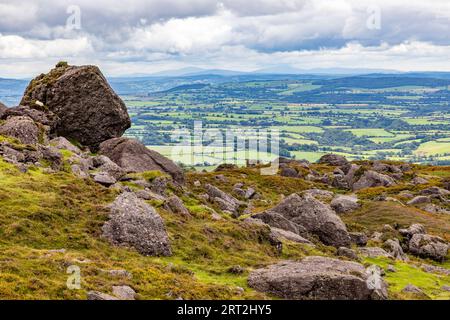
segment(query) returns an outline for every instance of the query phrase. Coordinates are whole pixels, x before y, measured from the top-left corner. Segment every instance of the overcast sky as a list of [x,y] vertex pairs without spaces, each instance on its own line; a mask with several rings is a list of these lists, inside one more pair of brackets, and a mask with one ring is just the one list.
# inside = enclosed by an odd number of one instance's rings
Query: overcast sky
[[375,68],[405,70],[431,70],[450,71],[450,0],[231,0],[216,1],[208,0],[16,0],[0,0],[0,77],[29,77],[47,70],[59,60],[66,60],[71,64],[98,64],[108,76],[151,73],[190,66],[248,71],[287,65],[303,69],[336,67],[347,68]]

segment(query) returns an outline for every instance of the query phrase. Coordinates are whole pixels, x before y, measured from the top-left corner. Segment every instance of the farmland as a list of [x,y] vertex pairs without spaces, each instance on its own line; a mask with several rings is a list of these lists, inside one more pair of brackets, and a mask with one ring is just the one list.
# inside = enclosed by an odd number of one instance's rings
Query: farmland
[[140,86],[137,80],[132,84],[137,93],[131,95],[126,83],[113,84],[122,95],[132,116],[133,125],[126,135],[140,139],[148,146],[186,165],[200,168],[210,168],[222,162],[245,163],[245,159],[266,161],[270,155],[240,150],[223,149],[219,152],[210,153],[211,143],[196,141],[197,149],[191,148],[195,140],[184,141],[184,147],[173,152],[171,146],[181,145],[174,137],[174,132],[181,130],[185,136],[192,133],[195,121],[201,121],[202,130],[214,129],[223,132],[230,129],[241,134],[262,131],[279,132],[280,145],[279,153],[284,156],[315,161],[323,154],[331,152],[341,154],[351,159],[389,159],[419,163],[448,164],[450,160],[450,132],[449,79],[426,77],[375,75],[341,78],[297,76],[267,76],[203,77],[168,78],[173,87],[159,79],[160,92],[155,85],[148,86],[149,79]]

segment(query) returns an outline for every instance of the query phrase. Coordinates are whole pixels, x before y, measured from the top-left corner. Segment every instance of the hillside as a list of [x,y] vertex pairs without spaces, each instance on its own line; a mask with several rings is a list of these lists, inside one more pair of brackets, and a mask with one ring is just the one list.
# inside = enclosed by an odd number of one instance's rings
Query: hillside
[[[316,163],[280,158],[277,175],[260,175],[264,165],[241,167],[222,165],[212,172],[183,171],[175,163],[137,141],[123,137],[130,120],[123,103],[109,86],[99,70],[93,66],[76,67],[59,64],[48,74],[34,79],[26,90],[21,107],[0,110],[0,297],[4,299],[298,299],[450,299],[450,265],[448,252],[450,237],[450,167],[419,165],[388,161],[350,161],[339,155],[325,155]],[[73,276],[79,271],[80,283]]]

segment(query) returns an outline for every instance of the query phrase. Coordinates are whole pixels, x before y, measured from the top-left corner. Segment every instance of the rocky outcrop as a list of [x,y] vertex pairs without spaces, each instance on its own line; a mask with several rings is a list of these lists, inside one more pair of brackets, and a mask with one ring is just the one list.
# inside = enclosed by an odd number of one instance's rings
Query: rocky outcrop
[[39,135],[40,131],[38,126],[34,122],[31,118],[24,116],[20,117],[11,117],[6,120],[0,127],[0,135],[2,135],[14,138],[18,140],[23,144],[36,145],[39,141]]
[[350,232],[349,235],[352,243],[358,246],[366,246],[368,239],[367,235],[361,232]]
[[442,261],[446,258],[448,251],[449,246],[445,240],[439,237],[425,234],[414,234],[409,242],[409,252],[414,255],[425,258],[429,258],[438,261]]
[[364,248],[360,248],[359,250],[362,255],[367,257],[372,258],[382,257],[393,258],[391,257],[393,256],[383,249],[378,247],[368,247]]
[[76,140],[82,144],[90,147],[95,151],[101,142],[116,137],[120,137],[131,124],[125,104],[112,89],[97,66],[68,66],[61,64],[47,74],[43,74],[32,80],[26,90],[20,104],[39,110],[48,110],[58,117],[58,122],[52,127],[56,135]]
[[403,236],[408,240],[412,238],[415,234],[425,234],[426,232],[424,226],[420,224],[414,224],[409,227],[410,228],[405,229],[401,229],[400,228],[399,233]]
[[[342,221],[329,206],[321,202],[308,194],[302,195],[293,194],[285,199],[275,207],[267,210],[265,214],[272,215],[274,213],[279,215],[310,233],[316,235],[325,244],[337,247],[346,246],[350,246],[350,238],[345,225]],[[279,228],[284,228],[280,225],[275,226]]]
[[383,247],[387,252],[395,258],[401,260],[405,261],[409,259],[408,258],[404,252],[402,248],[398,239],[388,239],[388,240],[384,242]]
[[344,166],[348,164],[349,163],[347,159],[344,157],[339,155],[333,154],[328,154],[321,157],[318,162],[322,164],[325,164],[333,166]]
[[377,172],[370,170],[369,170],[365,172],[364,173],[357,182],[353,184],[353,190],[355,191],[367,188],[385,186],[383,187],[388,187],[392,186],[396,184],[394,179],[387,175],[381,174]]
[[178,196],[174,195],[167,199],[166,204],[167,208],[172,212],[176,214],[178,214],[187,218],[190,218],[191,216],[188,210],[184,205],[183,201],[178,197]]
[[109,217],[110,219],[103,227],[103,236],[107,239],[114,245],[126,246],[135,248],[140,254],[151,256],[171,256],[171,249],[169,241],[162,218],[158,214],[155,209],[139,198],[134,193],[126,192],[118,196],[110,207],[111,212]]
[[100,144],[99,153],[108,157],[124,170],[128,173],[136,173],[148,171],[159,171],[170,175],[177,183],[184,183],[184,175],[182,170],[174,163],[169,159],[154,151],[149,149],[137,140],[126,138],[116,138],[105,141]]
[[0,103],[0,119],[4,113],[4,112],[8,110],[8,107],[1,102]]
[[289,261],[282,262],[262,269],[255,270],[249,275],[248,282],[249,286],[254,289],[259,291],[268,293],[284,299],[311,300],[358,300],[387,299],[386,285],[380,277],[369,272],[359,263],[328,258],[311,256],[306,258],[299,262]]
[[34,122],[39,123],[46,126],[50,129],[54,128],[58,124],[59,118],[54,113],[48,110],[43,111],[31,108],[27,106],[19,106],[13,107],[8,109],[0,115],[0,119],[6,119],[10,117],[25,116],[31,118]]

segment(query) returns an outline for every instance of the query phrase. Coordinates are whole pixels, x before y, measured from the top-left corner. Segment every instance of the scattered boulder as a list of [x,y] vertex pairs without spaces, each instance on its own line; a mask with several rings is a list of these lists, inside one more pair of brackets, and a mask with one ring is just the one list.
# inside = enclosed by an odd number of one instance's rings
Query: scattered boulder
[[6,119],[10,117],[25,116],[31,118],[34,122],[39,123],[45,126],[51,130],[58,124],[59,118],[52,112],[48,110],[44,111],[31,108],[27,106],[18,106],[7,109],[3,114],[0,114],[0,119]]
[[387,266],[387,272],[389,272],[393,273],[397,272],[396,268],[394,266],[390,264]]
[[450,195],[450,191],[447,190],[442,188],[436,187],[435,186],[422,190],[421,193],[422,195],[435,196],[441,196],[445,197]]
[[159,194],[155,193],[150,190],[146,189],[142,190],[140,190],[135,192],[138,198],[145,200],[151,200],[166,201],[166,198],[163,196]]
[[117,182],[117,180],[106,172],[98,172],[100,173],[95,173],[93,176],[94,181],[106,187],[109,187],[113,185]]
[[92,158],[92,164],[93,168],[95,168],[97,172],[104,173],[112,177],[116,180],[120,180],[126,173],[125,171],[110,159],[106,156],[100,155],[101,156],[96,156]]
[[80,149],[65,138],[63,137],[57,137],[49,141],[49,144],[54,147],[60,150],[67,150],[77,155],[79,155],[82,153]]
[[57,171],[60,170],[63,164],[63,157],[59,150],[54,147],[50,146],[40,146],[39,149],[43,159],[49,162],[52,169]]
[[418,196],[414,198],[407,202],[408,205],[415,205],[427,203],[430,203],[431,201],[430,197],[426,196]]
[[21,142],[22,144],[35,145],[39,142],[39,138],[40,130],[38,126],[34,122],[31,118],[23,116],[24,117],[11,117],[6,120],[0,127],[0,135],[2,135],[10,137],[15,138]]
[[450,269],[443,268],[443,267],[426,264],[422,264],[421,267],[425,272],[439,274],[447,276],[450,276]]
[[415,176],[417,177],[414,177],[411,181],[412,184],[417,185],[426,184],[428,183],[428,179],[427,181],[426,179],[419,176]]
[[184,205],[183,201],[178,197],[178,196],[174,195],[167,199],[166,204],[167,208],[172,212],[188,218],[192,216],[191,215],[188,210]]
[[350,232],[349,235],[352,243],[358,246],[360,246],[362,247],[367,245],[368,239],[367,235],[363,233],[359,232]]
[[291,222],[303,227],[307,232],[318,236],[324,244],[339,247],[343,246],[347,248],[350,244],[350,238],[345,225],[342,221],[329,206],[323,203],[309,195],[303,195],[293,194],[286,198],[276,206],[267,211],[279,214]]
[[331,203],[331,207],[339,214],[347,213],[356,210],[360,207],[360,204],[358,203],[358,199],[356,195],[339,195],[333,199]]
[[260,220],[272,227],[288,231],[303,236],[307,235],[307,231],[304,227],[293,222],[287,219],[280,214],[272,211],[264,211],[266,212],[256,214],[251,217]]
[[345,257],[350,259],[353,260],[358,261],[360,260],[356,252],[353,250],[349,248],[344,247],[340,247],[337,251],[337,256]]
[[322,164],[325,164],[333,166],[344,166],[349,164],[348,160],[343,156],[338,155],[334,154],[328,154],[321,157],[318,162]]
[[413,235],[418,234],[425,234],[426,232],[424,226],[420,224],[414,224],[409,227],[410,228],[404,229],[400,229],[399,232],[401,235],[407,238],[407,240],[411,239]]
[[383,186],[388,187],[392,186],[396,184],[394,180],[390,176],[382,174],[379,173],[371,170],[369,170],[365,172],[364,173],[357,182],[353,184],[353,190],[355,191],[367,188]]
[[107,239],[114,245],[119,245],[133,247],[141,254],[151,256],[171,256],[171,249],[169,241],[162,218],[157,214],[156,210],[144,201],[140,199],[133,193],[125,192],[118,196],[110,207],[110,219],[103,227],[103,236]]
[[363,266],[359,263],[323,257],[310,256],[299,262],[289,261],[282,262],[262,269],[255,270],[249,275],[248,282],[249,286],[255,290],[268,293],[284,299],[311,300],[366,300],[373,299],[374,289],[369,288],[369,276]]
[[414,255],[425,258],[429,258],[433,260],[439,261],[443,261],[446,257],[448,252],[448,245],[445,240],[439,237],[425,234],[414,234],[409,242],[409,251]]
[[156,152],[148,149],[145,145],[136,140],[127,138],[114,138],[101,143],[99,153],[106,156],[128,173],[136,173],[148,171],[158,171],[169,174],[177,183],[184,183],[184,173],[177,165],[167,158]]
[[287,167],[285,167],[281,169],[280,174],[281,176],[286,177],[290,177],[297,178],[298,176],[298,172],[293,168]]
[[378,247],[367,247],[363,248],[360,248],[359,250],[362,255],[367,257],[372,258],[383,257],[392,258],[392,255],[387,252],[383,249]]
[[402,289],[402,293],[407,293],[416,296],[421,299],[429,299],[428,295],[425,294],[421,289],[414,285],[410,284],[407,285],[407,286]]
[[98,301],[99,300],[119,300],[118,298],[107,294],[96,291],[89,291],[87,294],[87,299],[90,300]]
[[57,115],[59,120],[54,129],[57,135],[78,141],[82,144],[88,146],[95,151],[100,143],[111,138],[119,137],[132,125],[124,103],[111,88],[97,66],[58,66],[47,74],[43,74],[32,80],[26,89],[20,105],[38,109],[42,106]]
[[232,196],[224,192],[218,188],[212,185],[208,184],[205,187],[208,194],[211,200],[217,204],[221,210],[230,212],[238,216],[242,211],[244,204]]
[[388,240],[384,242],[383,247],[387,252],[395,258],[403,261],[407,261],[408,259],[402,248],[398,239],[388,239]]
[[131,287],[127,286],[113,286],[112,288],[113,292],[113,295],[120,299],[121,300],[135,300],[136,296],[136,293]]

